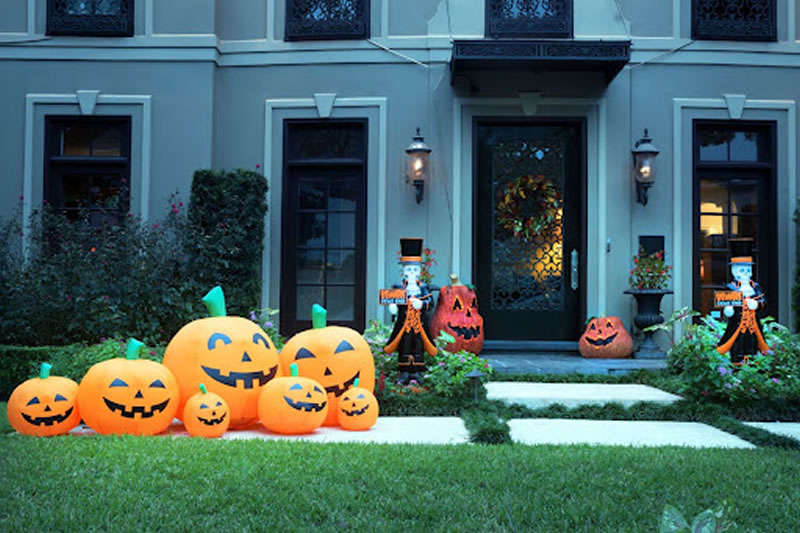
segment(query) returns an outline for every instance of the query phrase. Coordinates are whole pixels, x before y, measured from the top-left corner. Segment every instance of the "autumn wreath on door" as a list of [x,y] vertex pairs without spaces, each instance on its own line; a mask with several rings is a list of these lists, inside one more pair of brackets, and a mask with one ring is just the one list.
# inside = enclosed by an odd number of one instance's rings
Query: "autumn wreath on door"
[[497,220],[501,227],[510,232],[514,237],[527,241],[532,241],[537,235],[549,235],[560,230],[562,213],[562,198],[553,181],[541,174],[536,175],[524,175],[514,180],[509,180],[500,192],[500,200],[496,208]]

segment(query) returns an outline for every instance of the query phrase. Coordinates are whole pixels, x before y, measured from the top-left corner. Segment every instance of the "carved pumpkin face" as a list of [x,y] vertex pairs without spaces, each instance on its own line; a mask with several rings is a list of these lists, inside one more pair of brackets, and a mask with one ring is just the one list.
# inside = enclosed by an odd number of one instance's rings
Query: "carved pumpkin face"
[[210,438],[218,438],[227,431],[230,423],[230,412],[227,402],[220,396],[207,390],[204,384],[199,384],[200,391],[191,397],[186,403],[183,413],[183,422],[189,435]]
[[208,390],[222,396],[230,407],[230,426],[234,428],[248,426],[258,419],[257,402],[261,387],[279,374],[279,356],[274,344],[268,336],[256,323],[241,317],[225,316],[224,302],[221,289],[215,288],[203,299],[213,316],[193,321],[180,329],[167,346],[163,362],[175,375],[181,390],[181,415],[189,398],[196,393],[201,382],[207,385]]
[[41,366],[40,376],[26,381],[16,387],[9,398],[7,414],[12,427],[21,434],[37,436],[52,436],[66,433],[79,424],[80,418],[77,403],[78,384],[68,378],[49,375],[51,365],[44,362]]
[[78,403],[81,416],[86,424],[100,434],[119,434],[152,435],[162,432],[170,425],[178,408],[179,392],[177,383],[171,372],[163,365],[153,361],[138,359],[138,352],[142,344],[132,339],[129,343],[126,358],[116,358],[98,363],[91,367],[80,383],[78,391]]
[[320,383],[312,379],[298,376],[297,364],[291,364],[290,368],[291,376],[276,378],[262,388],[258,402],[258,411],[262,424],[271,431],[283,434],[300,434],[309,433],[321,426],[328,413],[328,396]]
[[343,429],[353,431],[366,430],[370,428],[376,423],[379,413],[379,406],[377,400],[372,392],[358,386],[358,381],[355,386],[342,395],[339,399],[337,407],[339,424]]
[[[455,338],[455,342],[444,346],[445,350],[453,353],[463,349],[477,355],[481,353],[484,339],[483,320],[478,311],[477,297],[474,290],[466,285],[453,285],[440,288],[440,293],[435,311],[431,321],[431,333],[434,337],[438,337],[440,331],[444,331]],[[457,278],[452,277],[453,281],[457,283]]]
[[626,358],[633,352],[633,343],[621,320],[614,316],[595,318],[591,319],[579,341],[579,351],[584,358]]
[[314,328],[297,334],[288,341],[281,351],[280,357],[282,368],[287,369],[294,363],[298,365],[300,375],[310,378],[322,384],[327,393],[330,409],[323,425],[330,426],[338,425],[336,406],[337,399],[359,379],[363,387],[370,391],[374,389],[375,372],[373,356],[368,344],[358,332],[352,329],[338,326],[325,326],[325,310],[316,304],[313,313]]

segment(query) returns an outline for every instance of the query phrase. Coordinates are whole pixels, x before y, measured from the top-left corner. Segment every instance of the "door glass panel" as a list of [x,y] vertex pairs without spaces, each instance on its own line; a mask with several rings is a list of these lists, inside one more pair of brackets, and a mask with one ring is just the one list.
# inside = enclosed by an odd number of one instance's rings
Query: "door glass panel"
[[354,316],[354,288],[351,286],[328,286],[327,290],[328,294],[327,302],[328,320],[353,320]]
[[320,250],[297,250],[298,263],[297,268],[297,283],[324,283],[324,266],[324,252]]
[[732,180],[730,189],[731,197],[731,213],[740,213],[757,214],[757,182],[748,180]]
[[727,278],[729,273],[728,260],[728,252],[727,250],[719,252],[701,252],[701,258],[700,275],[705,285],[723,285],[727,282]]
[[329,251],[327,257],[327,279],[328,283],[355,283],[355,250],[336,250],[334,251]]
[[325,247],[325,241],[326,217],[324,213],[300,213],[297,218],[298,224],[298,245],[305,247]]
[[299,196],[299,208],[302,210],[320,210],[325,209],[326,185],[326,180],[321,179],[304,179],[300,181],[298,194]]
[[753,216],[731,216],[731,227],[730,231],[731,237],[750,237],[755,239],[757,237],[758,221],[757,217]]
[[298,286],[296,289],[296,320],[309,320],[311,314],[312,306],[315,304],[325,305],[324,294],[324,287],[320,286]]
[[700,222],[701,248],[718,248],[727,249],[727,217],[721,215],[717,216],[713,215],[701,215]]
[[332,213],[328,215],[328,246],[331,248],[354,247],[355,243],[355,222],[356,218],[354,213],[340,214]]
[[703,179],[700,184],[701,203],[700,208],[701,213],[721,213],[728,210],[728,193],[727,182],[724,180]]
[[768,146],[766,146],[764,135],[752,128],[743,128],[739,131],[725,126],[716,127],[708,126],[700,129],[699,133],[700,141],[699,153],[701,161],[716,162],[726,161],[735,162],[745,162],[768,161]]
[[354,211],[356,206],[357,191],[356,186],[356,180],[352,178],[331,180],[330,191],[328,199],[328,209],[339,211]]

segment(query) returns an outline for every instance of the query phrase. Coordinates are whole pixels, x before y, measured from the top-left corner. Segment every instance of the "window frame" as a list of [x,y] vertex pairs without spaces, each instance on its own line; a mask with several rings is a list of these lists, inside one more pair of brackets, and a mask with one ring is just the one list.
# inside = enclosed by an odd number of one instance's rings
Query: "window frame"
[[[698,2],[701,0],[691,0],[691,39],[696,40],[739,41],[762,42],[777,42],[777,0],[766,0],[770,14],[771,19],[765,25],[767,30],[760,33],[748,33],[740,28],[736,32],[737,26],[741,27],[745,25],[747,21],[732,21],[729,28],[722,32],[715,32],[711,29],[703,28],[703,22],[699,20]],[[729,2],[735,0],[723,0]]]
[[537,29],[537,19],[527,19],[521,22],[510,22],[506,19],[493,17],[493,4],[501,3],[506,0],[485,0],[484,4],[485,10],[485,37],[492,39],[522,38],[529,39],[574,39],[574,0],[563,0],[566,12],[563,16],[564,29]]
[[[127,4],[127,13],[116,15],[99,15],[95,14],[83,15],[73,15],[59,13],[58,4],[59,0],[47,0],[47,13],[46,34],[57,36],[86,36],[109,37],[132,37],[134,33],[135,0],[120,0],[123,9]],[[110,27],[106,24],[97,24],[102,21],[116,23]],[[86,0],[93,3],[97,0]]]
[[335,25],[327,21],[320,21],[310,24],[308,28],[304,28],[302,24],[291,16],[295,3],[302,0],[285,0],[284,41],[291,41],[347,40],[365,40],[371,37],[370,12],[370,6],[371,0],[353,0],[361,11],[360,21],[355,21],[350,29],[335,29]]

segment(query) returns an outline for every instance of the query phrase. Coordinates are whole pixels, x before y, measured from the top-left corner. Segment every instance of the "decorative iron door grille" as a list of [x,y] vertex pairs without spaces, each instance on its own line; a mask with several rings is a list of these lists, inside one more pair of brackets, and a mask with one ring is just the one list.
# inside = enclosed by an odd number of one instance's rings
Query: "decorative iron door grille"
[[486,0],[486,36],[493,38],[573,38],[573,0]]
[[700,40],[736,40],[759,41],[777,41],[776,6],[776,0],[692,0],[692,38]]
[[134,32],[134,0],[47,0],[47,35],[100,36],[132,36]]
[[286,11],[285,38],[287,41],[306,40],[365,39],[369,37],[369,0],[286,0]]

